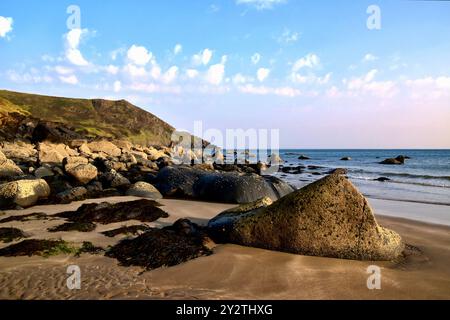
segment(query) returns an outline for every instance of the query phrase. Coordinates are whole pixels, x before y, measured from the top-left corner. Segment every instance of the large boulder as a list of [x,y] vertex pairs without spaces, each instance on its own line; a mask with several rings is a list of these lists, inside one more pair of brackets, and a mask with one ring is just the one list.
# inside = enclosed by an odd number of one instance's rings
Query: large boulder
[[95,153],[104,153],[110,156],[117,157],[121,156],[122,150],[112,143],[108,141],[103,140],[101,141],[96,141],[92,142],[87,145],[89,149],[90,150]]
[[88,183],[97,177],[98,172],[96,167],[90,164],[77,164],[79,165],[69,167],[66,171],[67,173],[80,183],[82,184],[86,184]]
[[0,151],[0,180],[6,178],[6,179],[21,175],[23,175],[23,171],[11,160],[7,159],[5,155]]
[[67,172],[71,169],[81,164],[83,164],[85,165],[89,163],[88,159],[78,156],[76,157],[68,157],[64,158],[62,163],[65,171]]
[[169,166],[161,169],[155,179],[154,184],[161,193],[166,196],[175,196],[191,198],[196,198],[211,201],[230,203],[247,203],[267,196],[273,200],[276,200],[285,195],[293,191],[293,188],[284,182],[274,177],[262,177],[256,174],[244,174],[236,172],[213,172],[196,169],[188,166],[179,166],[175,167]]
[[35,204],[39,199],[43,198],[47,198],[50,194],[50,188],[45,180],[41,179],[35,180],[21,180],[15,181],[0,185],[0,208],[10,208],[16,205],[22,207],[29,207]]
[[55,144],[47,142],[42,142],[44,143],[39,143],[39,149],[38,154],[39,162],[42,164],[48,163],[49,164],[61,164],[64,159],[68,157],[77,156],[78,152],[72,149],[64,144]]
[[153,199],[161,199],[162,197],[161,193],[152,185],[148,183],[140,181],[141,182],[137,182],[133,185],[127,190],[126,195],[130,196],[134,196]]
[[5,140],[0,147],[0,151],[1,151],[10,159],[23,162],[36,161],[37,156],[37,152],[32,144],[22,141],[6,142]]
[[379,226],[367,201],[350,182],[344,176],[337,174],[332,174],[284,197],[270,205],[248,210],[236,209],[220,214],[209,222],[210,233],[213,239],[218,242],[229,242],[242,245],[307,255],[363,260],[391,260],[397,257],[403,250],[404,246],[400,237],[397,233]]

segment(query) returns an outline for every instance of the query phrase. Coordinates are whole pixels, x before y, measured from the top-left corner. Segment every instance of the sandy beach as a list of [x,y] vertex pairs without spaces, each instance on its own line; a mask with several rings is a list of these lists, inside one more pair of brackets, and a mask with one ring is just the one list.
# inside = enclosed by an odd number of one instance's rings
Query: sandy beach
[[[387,262],[369,262],[305,256],[271,251],[234,245],[215,245],[213,255],[192,260],[177,266],[143,272],[142,268],[119,266],[117,260],[99,255],[84,254],[79,258],[62,255],[46,258],[34,256],[26,257],[0,258],[0,299],[450,299],[450,227],[405,219],[414,219],[418,204],[369,199],[380,224],[398,232],[406,243],[418,248],[414,254],[401,261]],[[87,233],[71,232],[47,233],[45,229],[62,223],[60,218],[52,220],[4,223],[2,227],[17,227],[32,235],[33,239],[58,238],[75,242],[88,241],[103,247],[117,243],[122,237],[109,238],[99,233],[125,225],[125,223],[99,225],[95,231]],[[179,218],[186,217],[199,224],[204,224],[218,213],[234,205],[180,200],[164,199],[160,201],[170,216],[148,225],[161,227],[171,224]],[[137,199],[133,197],[116,197],[77,202],[66,205],[37,206],[20,211],[6,211],[2,217],[39,212],[50,214],[75,209],[83,203],[104,201],[113,202],[129,201]],[[74,264],[81,268],[81,290],[70,290],[66,287],[67,267]],[[381,290],[367,290],[366,282],[369,275],[365,272],[370,264],[381,267]],[[438,216],[448,211],[448,206],[423,205],[429,214]],[[128,221],[126,225],[141,224],[137,221]],[[0,248],[8,245],[1,243]]]

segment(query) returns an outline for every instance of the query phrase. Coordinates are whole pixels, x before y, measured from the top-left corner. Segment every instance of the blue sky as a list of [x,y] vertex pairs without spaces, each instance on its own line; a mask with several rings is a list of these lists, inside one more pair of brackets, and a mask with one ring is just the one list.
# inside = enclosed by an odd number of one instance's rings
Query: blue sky
[[[0,88],[62,96],[126,99],[159,116],[176,127],[192,131],[195,120],[202,120],[204,128],[230,129],[271,128],[280,130],[280,147],[319,148],[450,148],[450,1],[328,1],[272,0],[176,1],[99,1],[17,1],[1,0],[0,5]],[[367,29],[368,7],[373,3],[381,9],[381,29],[373,30]],[[66,11],[69,5],[78,5],[81,13],[80,28],[69,30],[66,22],[69,16]]]

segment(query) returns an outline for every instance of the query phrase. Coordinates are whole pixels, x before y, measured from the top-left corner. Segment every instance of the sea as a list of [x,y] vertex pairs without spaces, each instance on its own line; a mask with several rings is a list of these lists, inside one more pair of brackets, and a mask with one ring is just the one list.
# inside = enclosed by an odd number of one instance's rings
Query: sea
[[[390,149],[386,150],[326,149],[321,150],[295,149],[281,149],[278,154],[285,162],[282,166],[303,167],[301,174],[294,174],[283,172],[278,172],[274,175],[289,183],[295,187],[300,188],[324,176],[331,170],[337,168],[344,168],[348,170],[348,177],[364,195],[370,198],[402,201],[435,204],[450,206],[450,149],[430,150],[404,149],[398,150]],[[400,155],[409,157],[403,165],[387,165],[379,163],[386,158],[394,158]],[[258,153],[250,150],[250,157],[259,157]],[[381,177],[390,179],[383,182],[375,180]],[[307,156],[309,160],[299,160],[300,155]],[[345,157],[351,157],[348,161],[340,160]]]

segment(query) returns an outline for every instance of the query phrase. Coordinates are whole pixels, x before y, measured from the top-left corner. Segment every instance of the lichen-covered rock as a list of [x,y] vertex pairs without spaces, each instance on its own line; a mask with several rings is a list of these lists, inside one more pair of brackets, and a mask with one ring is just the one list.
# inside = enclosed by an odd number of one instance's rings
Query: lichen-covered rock
[[7,159],[5,155],[0,151],[0,179],[7,178],[15,177],[16,176],[23,175],[23,171],[11,160]]
[[161,199],[162,197],[161,193],[152,185],[148,183],[140,181],[141,182],[137,182],[133,185],[127,190],[126,195],[130,196],[134,196],[147,198],[154,199]]
[[7,158],[17,161],[36,161],[37,153],[35,149],[33,144],[22,141],[6,142],[5,140],[0,147],[0,151],[4,153]]
[[83,184],[87,184],[88,183],[97,177],[98,172],[96,167],[90,164],[78,164],[78,165],[71,167],[67,170],[66,168],[66,171],[69,175],[76,179],[79,183]]
[[29,207],[35,204],[39,199],[46,198],[50,195],[50,188],[45,180],[41,179],[35,180],[21,180],[15,181],[0,185],[0,209],[5,208],[10,208],[14,205],[17,205],[21,207]]
[[88,190],[84,187],[76,187],[71,189],[61,192],[56,195],[56,199],[61,203],[71,203],[69,202],[84,200],[88,194]]
[[66,145],[61,143],[57,144],[50,143],[46,142],[41,142],[43,143],[39,143],[39,148],[38,146],[39,151],[38,155],[39,161],[42,164],[46,163],[53,164],[61,164],[64,158],[76,156],[79,155],[77,151],[72,149]]
[[90,150],[95,153],[99,153],[101,152],[114,157],[119,157],[122,153],[121,149],[112,143],[108,141],[103,140],[101,141],[96,141],[92,142],[87,145]]
[[81,164],[87,164],[90,162],[86,158],[79,156],[76,157],[68,157],[64,158],[62,162],[64,169],[66,172],[75,167]]
[[217,242],[229,242],[249,246],[307,255],[363,260],[391,260],[397,257],[402,251],[404,247],[401,237],[397,233],[379,226],[366,199],[344,176],[337,174],[332,174],[284,197],[269,206],[243,212],[221,214],[209,222],[210,234]]

